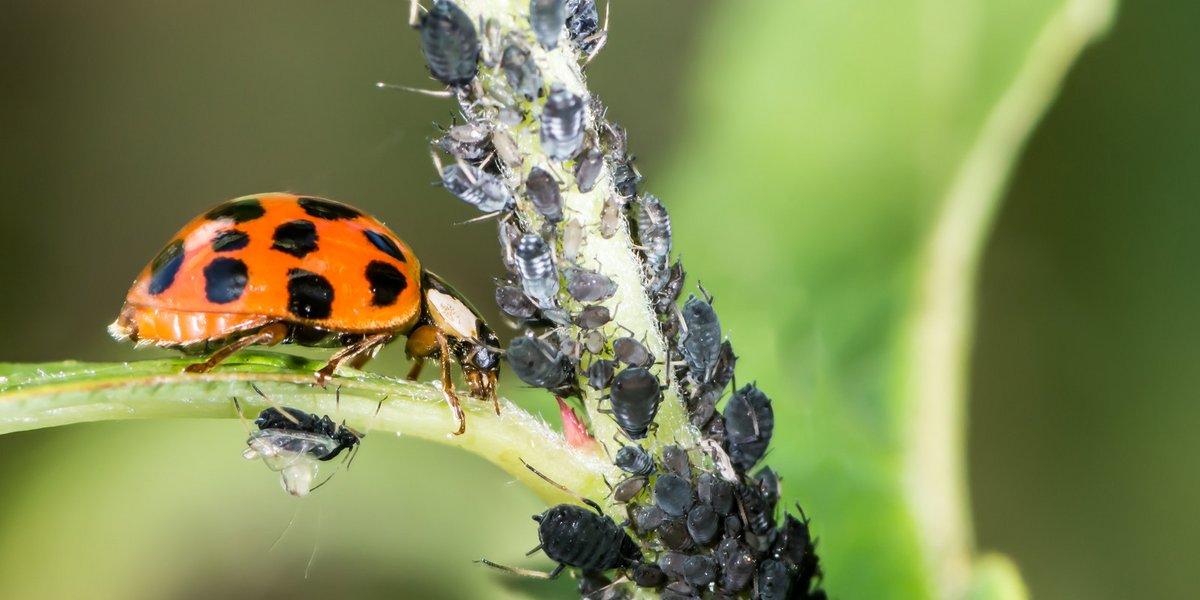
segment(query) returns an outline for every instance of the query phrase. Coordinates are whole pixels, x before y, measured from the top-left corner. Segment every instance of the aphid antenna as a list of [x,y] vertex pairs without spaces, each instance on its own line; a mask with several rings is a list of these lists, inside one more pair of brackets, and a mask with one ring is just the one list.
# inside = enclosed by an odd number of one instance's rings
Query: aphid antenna
[[465,221],[454,223],[455,226],[462,226],[485,221],[496,217],[509,211],[494,211]]
[[410,87],[397,84],[392,84],[380,81],[374,85],[379,89],[385,89],[392,90],[415,93],[428,96],[442,98],[452,97],[454,93],[450,90],[431,90],[427,89]]
[[708,304],[713,304],[715,297],[710,294],[703,286],[699,279],[697,281],[697,287],[700,292]]
[[291,530],[297,520],[304,505],[303,503],[298,503],[290,519],[285,527],[268,548],[268,553],[273,552],[279,544]]
[[503,565],[482,558],[475,562],[519,576],[541,579],[556,579],[562,572],[565,568],[565,565],[560,563],[556,568],[549,573],[545,572]]
[[595,510],[598,514],[603,515],[603,512],[598,504],[561,484],[551,479],[526,462],[522,459],[520,459],[524,466],[540,478],[550,484]]
[[271,399],[260,389],[259,389],[255,383],[251,382],[250,385],[255,392],[277,412],[290,422],[296,425],[299,425],[299,420],[289,412],[283,409],[283,407]]
[[428,10],[421,6],[418,0],[410,0],[409,13],[409,26],[415,28],[420,28],[420,11],[423,10],[428,13]]
[[319,547],[320,532],[322,523],[322,518],[323,514],[319,507],[318,511],[316,539],[314,540],[313,549],[305,569],[304,578],[308,580],[312,566],[315,562]]
[[[474,186],[478,184],[470,165],[460,158],[455,157],[456,162],[470,184]],[[439,175],[441,172],[441,166],[438,162]],[[482,171],[482,165],[480,168]]]
[[232,397],[232,402],[239,420],[246,431],[247,435],[251,435],[253,431],[249,421],[245,417],[241,409],[240,403],[236,397]]
[[597,41],[596,46],[590,51],[586,60],[584,61],[583,66],[586,67],[605,46],[607,41],[609,25],[609,19],[611,12],[611,2],[606,0],[605,17],[603,29],[582,41],[584,42]]

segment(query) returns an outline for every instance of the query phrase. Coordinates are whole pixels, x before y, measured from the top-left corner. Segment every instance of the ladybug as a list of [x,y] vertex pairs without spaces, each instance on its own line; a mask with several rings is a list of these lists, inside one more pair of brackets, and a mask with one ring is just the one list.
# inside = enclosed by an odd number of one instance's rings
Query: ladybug
[[383,346],[398,336],[407,336],[406,353],[414,361],[408,377],[417,378],[427,357],[440,359],[442,388],[456,421],[456,434],[465,433],[465,418],[451,384],[450,359],[460,364],[473,397],[490,399],[499,415],[495,388],[499,372],[499,340],[472,305],[438,276],[423,269],[410,248],[380,222],[350,206],[326,199],[282,193],[269,193],[238,198],[219,205],[186,224],[139,275],[127,295],[124,306],[108,332],[119,340],[179,349],[196,356],[212,352],[206,361],[189,365],[184,371],[203,374],[247,346],[292,343],[308,346],[340,348],[315,375],[321,386],[344,363],[360,369]]

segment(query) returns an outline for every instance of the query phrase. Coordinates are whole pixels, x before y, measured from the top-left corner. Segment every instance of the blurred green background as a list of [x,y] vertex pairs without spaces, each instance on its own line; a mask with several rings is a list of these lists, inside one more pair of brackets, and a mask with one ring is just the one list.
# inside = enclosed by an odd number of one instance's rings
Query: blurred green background
[[[490,278],[500,271],[492,225],[454,225],[477,215],[435,187],[425,142],[453,113],[449,101],[374,89],[374,81],[426,85],[415,33],[405,27],[407,4],[399,1],[115,2],[101,3],[0,0],[0,207],[0,361],[107,360],[158,356],[115,343],[105,333],[133,276],[180,225],[215,202],[252,192],[289,190],[346,200],[385,220],[436,270],[492,313]],[[978,547],[1011,555],[1035,598],[1192,597],[1199,584],[1192,541],[1200,535],[1197,428],[1200,416],[1189,371],[1200,289],[1192,273],[1200,248],[1200,205],[1188,199],[1200,188],[1198,97],[1200,4],[1143,1],[1125,5],[1109,37],[1085,53],[1027,146],[1003,202],[980,275],[977,341],[970,362],[969,478]],[[481,556],[513,564],[547,566],[521,554],[536,544],[537,498],[481,459],[415,440],[369,438],[353,469],[303,502],[285,496],[267,469],[239,458],[243,432],[236,422],[125,422],[0,436],[0,576],[8,597],[178,598],[327,596],[465,598],[570,596],[574,583],[513,581],[472,565]],[[904,95],[911,81],[901,75],[879,79],[861,55],[891,51],[865,35],[823,46],[833,31],[720,2],[616,2],[609,45],[589,69],[590,84],[628,131],[648,186],[671,208],[686,266],[716,294],[721,317],[742,358],[738,378],[773,382],[777,402],[801,332],[821,323],[807,290],[787,285],[790,256],[806,242],[790,237],[787,207],[817,200],[788,193],[819,170],[854,191],[881,174],[866,167],[906,164],[906,157],[861,142],[905,112],[858,114],[848,101],[845,112],[864,129],[845,131],[839,148],[812,144],[829,125],[807,111],[821,92],[774,85],[800,72],[834,73],[845,97]],[[749,121],[813,135],[761,137],[723,150],[739,158],[737,173],[691,168],[696,139]],[[820,526],[842,499],[790,478],[786,494],[804,503],[834,557],[854,556]],[[722,54],[744,46],[755,50],[762,86],[740,86],[719,72]],[[794,394],[777,438],[785,449],[815,429],[804,394]],[[756,186],[716,200],[682,197],[689,186],[752,176]],[[864,1],[846,18],[891,31],[914,25]],[[840,240],[868,256],[889,251],[894,239],[867,237]],[[857,597],[852,564],[841,562],[834,597]],[[734,102],[697,102],[692,92],[728,83]],[[898,203],[879,218],[916,221],[920,205]],[[834,171],[826,157],[861,156],[865,171]],[[399,348],[385,352],[372,368],[401,373]],[[924,27],[938,28],[942,3],[926,3]],[[771,460],[787,466],[817,460],[778,450]],[[554,415],[550,399],[526,394],[524,405]],[[839,447],[821,447],[826,463],[839,460]],[[837,209],[839,186],[819,201]],[[778,222],[770,231],[755,229],[764,216]]]

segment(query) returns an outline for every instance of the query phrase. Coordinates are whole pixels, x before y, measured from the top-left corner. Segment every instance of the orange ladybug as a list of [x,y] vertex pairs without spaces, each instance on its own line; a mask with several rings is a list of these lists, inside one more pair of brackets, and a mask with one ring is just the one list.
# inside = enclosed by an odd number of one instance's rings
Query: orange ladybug
[[499,415],[495,388],[499,372],[499,340],[475,310],[460,294],[434,274],[422,269],[413,251],[379,221],[348,205],[326,199],[281,193],[245,196],[221,204],[189,222],[137,277],[110,332],[116,339],[181,349],[188,354],[212,353],[206,361],[187,366],[186,372],[204,373],[247,346],[294,343],[306,346],[341,347],[315,375],[322,386],[343,362],[360,369],[384,345],[398,336],[407,336],[406,352],[414,361],[408,378],[417,378],[426,358],[440,358],[442,389],[452,410],[459,435],[465,431],[465,418],[451,384],[450,359],[457,360],[474,397],[491,400]]

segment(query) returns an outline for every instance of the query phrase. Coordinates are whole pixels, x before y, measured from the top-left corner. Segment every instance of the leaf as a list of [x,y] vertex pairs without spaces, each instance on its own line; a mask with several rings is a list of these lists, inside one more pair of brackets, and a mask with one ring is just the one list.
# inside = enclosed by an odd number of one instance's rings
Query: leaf
[[813,521],[832,596],[848,598],[960,598],[970,591],[978,597],[1022,597],[1015,569],[990,569],[983,581],[973,583],[974,552],[966,497],[963,394],[977,259],[1007,176],[1024,142],[1079,52],[1107,27],[1115,4],[1106,0],[984,2],[980,0],[839,2],[815,1],[718,5],[707,30],[692,90],[691,127],[661,193],[673,210],[678,249],[711,293],[740,356],[739,377],[756,380],[775,400],[779,425],[769,462],[784,474],[786,495],[799,499]]

